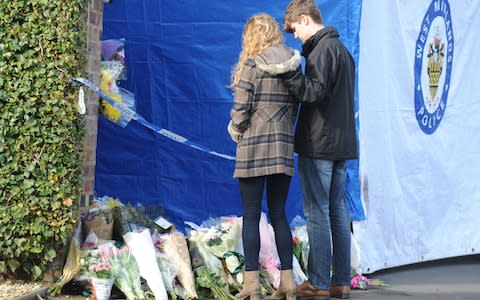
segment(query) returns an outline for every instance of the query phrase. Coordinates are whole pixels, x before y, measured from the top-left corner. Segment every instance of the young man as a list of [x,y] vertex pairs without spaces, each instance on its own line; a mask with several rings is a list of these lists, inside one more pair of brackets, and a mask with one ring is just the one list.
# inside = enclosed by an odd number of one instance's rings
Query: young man
[[[297,298],[327,299],[331,297],[347,299],[350,295],[351,263],[350,259],[351,235],[348,208],[344,199],[344,189],[346,177],[346,160],[357,159],[357,143],[354,116],[354,99],[355,67],[353,58],[339,39],[337,29],[324,26],[320,11],[313,0],[293,0],[287,7],[284,18],[284,29],[302,41],[302,53],[306,61],[305,74],[297,72],[284,77],[285,82],[301,104],[295,135],[295,150],[299,155],[299,171],[302,187],[304,212],[307,219],[307,229],[310,246],[310,253],[308,261],[308,281],[297,288]],[[332,268],[333,276],[329,276]]]

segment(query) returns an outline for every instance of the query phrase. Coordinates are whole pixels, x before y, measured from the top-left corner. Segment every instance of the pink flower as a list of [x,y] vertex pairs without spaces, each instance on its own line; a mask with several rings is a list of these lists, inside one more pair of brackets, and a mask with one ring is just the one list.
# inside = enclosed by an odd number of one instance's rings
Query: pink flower
[[367,277],[360,275],[355,275],[351,280],[351,287],[354,289],[360,289],[364,290],[368,289],[368,283],[369,281]]
[[111,266],[108,260],[110,250],[105,248],[100,249],[88,251],[84,259],[82,259],[82,264],[84,269],[86,273],[92,277],[105,278],[112,278],[111,270]]

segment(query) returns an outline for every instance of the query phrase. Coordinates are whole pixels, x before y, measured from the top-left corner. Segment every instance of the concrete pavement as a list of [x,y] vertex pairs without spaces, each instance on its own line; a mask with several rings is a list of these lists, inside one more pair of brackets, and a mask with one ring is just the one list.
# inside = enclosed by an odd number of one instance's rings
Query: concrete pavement
[[472,255],[416,264],[379,271],[375,273],[365,275],[370,279],[379,279],[389,285],[388,287],[382,287],[372,286],[367,290],[352,290],[351,299],[377,300],[377,299],[400,300],[408,299],[413,300],[480,300],[480,255]]

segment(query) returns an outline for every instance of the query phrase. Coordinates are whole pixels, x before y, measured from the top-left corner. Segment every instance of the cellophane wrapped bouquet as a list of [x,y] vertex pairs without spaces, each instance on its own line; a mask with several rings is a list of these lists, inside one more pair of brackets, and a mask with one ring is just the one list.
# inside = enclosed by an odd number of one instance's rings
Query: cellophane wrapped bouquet
[[93,277],[106,279],[114,277],[113,276],[109,259],[110,252],[108,248],[105,247],[100,249],[95,249],[86,251],[85,257],[81,259],[80,263],[82,267],[81,271],[88,277]]
[[162,276],[158,263],[155,249],[149,229],[140,229],[140,230],[129,232],[123,235],[124,240],[128,246],[131,253],[137,263],[140,276],[145,279],[156,300],[168,300],[168,296],[164,284]]
[[141,287],[140,275],[137,263],[128,246],[124,246],[119,249],[115,247],[110,248],[112,252],[109,257],[112,273],[115,278],[115,284],[125,295],[128,300],[141,300],[145,299],[145,294]]
[[261,245],[259,255],[259,261],[262,266],[270,277],[270,281],[273,287],[276,289],[279,287],[280,281],[280,272],[279,267],[280,263],[274,237],[273,230],[267,219],[266,214],[262,212],[259,225],[260,235],[260,239]]
[[235,299],[230,290],[230,286],[234,285],[234,282],[229,282],[229,273],[225,270],[224,263],[224,254],[235,247],[240,235],[236,222],[232,221],[237,217],[224,217],[217,219],[210,219],[200,226],[193,224],[189,224],[194,229],[189,232],[188,242],[190,247],[190,253],[193,257],[192,260],[195,264],[194,272],[196,288],[200,298],[205,299]]
[[309,249],[308,234],[306,230],[306,221],[302,218],[300,216],[296,216],[290,224],[290,227],[293,228],[292,234],[293,242],[293,248],[294,254],[300,265],[303,271],[306,272],[307,268],[308,260]]
[[[165,286],[171,297],[175,298],[180,295],[183,299],[196,299],[198,296],[195,287],[195,281],[186,238],[183,234],[177,231],[170,232],[171,233],[154,236],[154,241],[157,251],[157,259],[162,270],[162,274],[164,277]],[[178,278],[179,285],[176,284]]]
[[172,262],[169,259],[166,254],[159,251],[156,252],[158,264],[159,265],[163,280],[165,288],[169,295],[170,299],[175,300],[179,297],[181,293],[177,287],[177,283],[176,279],[177,275],[176,269]]

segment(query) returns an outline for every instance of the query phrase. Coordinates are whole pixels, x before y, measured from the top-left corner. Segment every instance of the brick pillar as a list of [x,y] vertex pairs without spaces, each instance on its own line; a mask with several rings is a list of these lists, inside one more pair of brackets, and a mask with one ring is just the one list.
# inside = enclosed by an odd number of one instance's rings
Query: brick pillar
[[[86,134],[83,143],[84,144],[83,187],[80,200],[80,207],[85,207],[89,205],[93,198],[94,192],[95,170],[96,160],[97,132],[99,96],[87,89],[85,89],[87,113],[86,118]],[[103,22],[103,0],[91,0],[88,7],[87,30],[88,63],[87,67],[88,79],[98,87],[100,79],[101,37]]]

